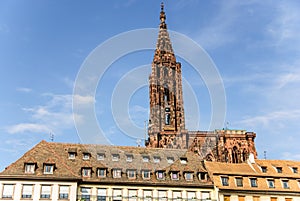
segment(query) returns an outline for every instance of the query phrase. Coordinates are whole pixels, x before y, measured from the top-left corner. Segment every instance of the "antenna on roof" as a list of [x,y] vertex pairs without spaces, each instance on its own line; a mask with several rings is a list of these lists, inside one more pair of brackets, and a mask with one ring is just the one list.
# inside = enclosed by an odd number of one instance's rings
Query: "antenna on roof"
[[264,151],[264,158],[266,161],[267,157],[267,151]]
[[225,130],[228,130],[229,122],[227,121],[225,126]]
[[141,139],[137,139],[136,142],[137,146],[140,147],[141,145]]
[[51,136],[49,138],[52,143],[54,140],[54,135],[51,131],[49,135]]

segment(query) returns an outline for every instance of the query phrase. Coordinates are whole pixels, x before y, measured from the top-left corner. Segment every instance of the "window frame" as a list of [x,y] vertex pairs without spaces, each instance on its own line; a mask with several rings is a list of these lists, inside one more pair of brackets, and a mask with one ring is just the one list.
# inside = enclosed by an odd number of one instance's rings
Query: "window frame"
[[[149,180],[151,176],[151,174],[150,170],[142,170],[142,178],[146,180]],[[148,176],[145,176],[146,175]]]
[[127,170],[127,175],[128,179],[136,179],[136,170],[130,169]]
[[250,182],[250,186],[253,187],[258,187],[258,185],[257,178],[249,178]]
[[89,153],[83,153],[82,159],[85,160],[90,160],[91,154]]
[[[31,199],[33,195],[33,184],[23,184],[22,187],[21,199]],[[30,194],[27,194],[24,192],[25,186],[32,188],[29,190],[31,190]]]
[[119,161],[120,159],[120,155],[118,154],[112,154],[112,161]]
[[[193,181],[193,175],[194,177],[193,172],[185,172],[184,176],[185,174],[185,180],[188,181]],[[188,175],[189,175],[189,176],[188,177]]]
[[120,169],[113,169],[113,178],[121,178],[122,176],[122,170]]
[[[14,195],[14,192],[15,184],[5,184],[5,182],[2,186],[2,193],[1,198],[4,199],[9,199],[9,198],[13,199]],[[11,194],[5,194],[3,193],[7,193],[7,191],[11,192]],[[10,189],[5,189],[8,188]],[[6,186],[6,188],[4,187]]]
[[243,183],[243,177],[236,177],[235,180],[236,186],[239,187],[243,187],[244,186]]
[[165,180],[165,171],[157,171],[156,174],[157,179],[160,180]]
[[179,172],[177,171],[171,171],[170,174],[171,180],[179,180]]
[[287,179],[283,179],[281,180],[282,184],[282,187],[285,189],[289,189],[290,188],[289,184],[289,180]]
[[[69,199],[70,190],[70,186],[66,185],[59,185],[59,196],[58,194],[59,198],[60,199]],[[61,187],[62,189],[63,187],[68,188],[68,192],[67,193],[63,191],[62,193]]]
[[[101,178],[105,178],[106,176],[106,169],[104,168],[97,168],[97,177]],[[99,174],[102,173],[104,174]]]
[[273,179],[267,179],[267,183],[269,188],[275,188],[275,180]]
[[105,153],[97,153],[97,160],[104,160],[105,158]]
[[36,163],[25,163],[24,169],[24,173],[29,174],[34,174],[36,169]]
[[43,173],[46,174],[53,174],[54,170],[54,164],[46,164],[48,163],[44,164]]
[[92,172],[92,168],[88,167],[83,167],[81,172],[83,177],[91,177]]
[[222,186],[229,186],[229,177],[227,176],[221,176],[221,182]]
[[[41,199],[51,199],[52,185],[41,185],[40,198]],[[43,192],[43,186],[44,188],[49,187],[50,188],[50,192],[48,194],[44,193]]]

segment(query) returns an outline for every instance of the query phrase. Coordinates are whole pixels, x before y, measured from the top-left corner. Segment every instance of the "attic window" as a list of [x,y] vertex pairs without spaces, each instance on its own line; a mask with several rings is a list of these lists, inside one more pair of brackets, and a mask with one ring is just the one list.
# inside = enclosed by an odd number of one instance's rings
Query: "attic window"
[[129,179],[135,179],[136,177],[136,171],[134,170],[127,170],[127,175]]
[[127,154],[126,157],[126,161],[128,162],[132,162],[133,160],[133,155],[131,154]]
[[269,188],[275,188],[275,184],[274,179],[269,179],[267,180]]
[[91,177],[91,168],[82,168],[82,176],[85,177]]
[[164,180],[165,178],[165,172],[163,171],[157,171],[157,179],[160,180]]
[[292,167],[293,174],[294,173],[298,173],[298,168],[296,167]]
[[113,178],[121,178],[122,170],[120,169],[113,169]]
[[97,156],[97,160],[104,160],[105,158],[105,154],[103,153],[98,153]]
[[104,168],[98,168],[97,171],[97,176],[102,178],[106,177],[106,169]]
[[112,161],[119,161],[119,154],[112,154]]
[[54,168],[54,164],[44,164],[44,174],[53,174]]
[[171,172],[171,174],[170,175],[172,180],[179,180],[179,172]]
[[288,180],[282,180],[282,184],[284,189],[289,189],[289,187]]
[[159,163],[160,161],[160,157],[158,156],[154,156],[153,161],[154,159],[154,163]]
[[33,174],[35,171],[36,164],[34,163],[25,163],[25,173]]
[[205,172],[199,172],[198,176],[199,178],[199,180],[204,181],[202,180],[207,180],[207,173]]
[[258,187],[257,183],[257,179],[255,178],[250,178],[250,181],[251,187]]
[[185,175],[185,179],[188,181],[192,181],[193,179],[193,173],[191,172],[186,172]]
[[221,181],[223,186],[229,186],[228,180],[230,179],[227,177],[221,177]]
[[144,170],[143,169],[142,174],[143,179],[150,179],[150,170]]
[[181,157],[180,160],[181,164],[187,164],[187,158],[185,157]]
[[174,163],[174,157],[167,157],[168,164],[169,163]]
[[236,186],[239,187],[243,187],[243,178],[242,177],[239,177],[235,178],[236,182]]
[[268,172],[267,171],[267,167],[265,166],[261,166],[261,171],[264,173]]
[[282,173],[282,167],[276,167],[276,169],[278,173]]
[[74,152],[69,152],[69,159],[75,159],[76,155],[76,153]]
[[145,155],[142,157],[144,163],[145,162],[149,162],[150,159],[149,156]]
[[83,153],[83,160],[89,160],[90,158],[90,153]]

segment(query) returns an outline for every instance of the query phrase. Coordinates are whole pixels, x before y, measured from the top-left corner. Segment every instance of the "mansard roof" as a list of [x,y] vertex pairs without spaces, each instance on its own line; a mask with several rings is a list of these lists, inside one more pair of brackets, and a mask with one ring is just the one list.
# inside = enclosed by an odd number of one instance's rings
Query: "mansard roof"
[[[139,147],[121,146],[76,144],[66,143],[58,143],[42,141],[26,153],[19,159],[7,167],[4,171],[0,173],[0,178],[36,179],[71,180],[78,180],[87,182],[128,183],[155,185],[166,185],[207,186],[211,187],[212,183],[210,180],[204,181],[197,178],[198,174],[205,171],[200,158],[195,154],[187,150],[171,149],[163,149]],[[54,170],[52,174],[44,174],[44,168],[45,164],[54,164]],[[25,164],[35,164],[35,169],[34,173],[25,173]],[[170,174],[172,171],[178,172],[180,177],[176,182],[172,181]],[[113,169],[119,169],[122,173],[121,178],[113,178]],[[134,170],[136,174],[136,179],[128,179],[127,170]],[[186,172],[193,173],[194,177],[193,181],[187,181],[184,175]],[[156,175],[157,171],[163,171],[166,177],[162,180],[157,179]],[[97,173],[98,169],[104,169],[107,173],[106,177],[100,177]],[[142,175],[142,171],[148,171],[152,174],[149,179],[144,179]],[[83,169],[91,169],[91,175],[87,177],[81,174]],[[146,156],[149,160],[144,160]],[[154,156],[158,160],[154,160]],[[70,158],[70,153],[73,156]],[[185,162],[180,161],[185,159]],[[130,161],[128,157],[130,155]]]
[[[276,160],[255,160],[255,163],[244,163],[236,164],[232,163],[216,162],[210,162],[206,161],[205,166],[209,174],[213,181],[215,186],[222,190],[234,190],[265,191],[275,191],[291,193],[292,192],[299,192],[300,188],[300,170],[300,161]],[[243,185],[239,187],[236,182],[236,178],[242,178]],[[228,185],[223,185],[221,177],[226,177],[228,180]],[[257,186],[253,187],[251,185],[250,179],[255,179],[257,183]],[[272,180],[275,186],[270,187],[268,181]],[[284,187],[283,181],[287,182],[287,186]]]

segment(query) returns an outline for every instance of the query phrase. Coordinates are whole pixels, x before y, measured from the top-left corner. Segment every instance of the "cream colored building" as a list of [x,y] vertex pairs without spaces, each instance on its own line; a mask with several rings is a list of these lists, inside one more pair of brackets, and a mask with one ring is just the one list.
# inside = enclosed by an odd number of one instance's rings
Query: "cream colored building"
[[296,201],[300,201],[300,176],[299,172],[300,168],[300,162],[281,160],[252,160],[247,163],[233,164],[217,162],[205,162],[205,166],[214,183],[215,189],[218,193],[218,200],[223,201]]

